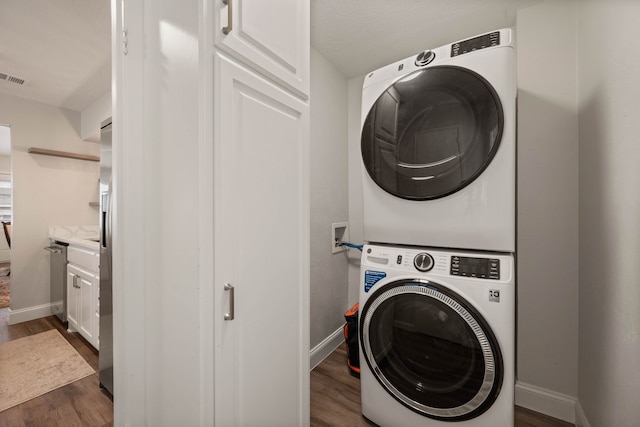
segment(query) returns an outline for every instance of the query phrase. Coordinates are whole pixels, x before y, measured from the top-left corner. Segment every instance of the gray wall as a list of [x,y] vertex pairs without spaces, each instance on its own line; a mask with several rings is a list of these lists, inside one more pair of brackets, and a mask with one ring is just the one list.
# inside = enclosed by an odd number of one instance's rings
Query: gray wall
[[638,260],[640,253],[640,169],[640,122],[639,118],[640,94],[640,2],[623,0],[579,1],[578,26],[578,54],[580,165],[580,289],[579,400],[591,426],[637,426],[640,421],[640,264]]
[[310,203],[311,215],[311,246],[310,251],[311,261],[310,296],[311,300],[310,337],[310,348],[315,347],[344,324],[344,313],[349,306],[357,301],[348,298],[347,265],[347,252],[331,253],[331,223],[347,222],[349,218],[347,176],[348,170],[347,155],[347,81],[338,70],[313,48],[311,54],[311,171],[311,199]]
[[517,281],[518,291],[517,360],[517,378],[519,382],[571,396],[577,396],[578,324],[578,135],[577,121],[576,42],[575,6],[573,1],[556,0],[543,2],[519,11],[517,17],[518,77],[518,183]]

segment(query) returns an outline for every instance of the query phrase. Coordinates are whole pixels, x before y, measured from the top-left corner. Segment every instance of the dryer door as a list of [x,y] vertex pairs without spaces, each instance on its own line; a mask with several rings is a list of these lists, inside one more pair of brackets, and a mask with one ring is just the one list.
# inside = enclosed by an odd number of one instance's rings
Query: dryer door
[[378,186],[392,195],[408,200],[426,200],[440,198],[458,191],[474,181],[490,163],[500,143],[503,129],[503,110],[498,96],[493,88],[482,76],[466,68],[450,66],[434,66],[416,71],[398,80],[383,93],[371,108],[363,124],[361,144],[363,163],[369,175]]
[[381,385],[398,401],[413,411],[434,419],[457,421],[474,418],[486,411],[497,398],[502,384],[503,370],[501,353],[494,335],[481,315],[464,299],[444,286],[425,280],[402,280],[385,285],[373,294],[363,308],[361,316],[361,347],[365,360]]

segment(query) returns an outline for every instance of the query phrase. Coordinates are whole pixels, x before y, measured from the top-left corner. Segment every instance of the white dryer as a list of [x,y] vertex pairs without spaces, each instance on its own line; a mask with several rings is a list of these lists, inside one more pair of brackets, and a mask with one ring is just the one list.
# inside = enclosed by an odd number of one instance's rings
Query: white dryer
[[359,308],[361,391],[362,415],[382,427],[453,427],[514,426],[515,336],[515,299],[514,258],[511,254],[464,251],[456,252],[424,248],[366,245],[363,249]]
[[384,67],[367,75],[363,84],[361,149],[363,169],[364,240],[371,242],[515,252],[516,105],[516,57],[512,30],[503,29],[427,51]]

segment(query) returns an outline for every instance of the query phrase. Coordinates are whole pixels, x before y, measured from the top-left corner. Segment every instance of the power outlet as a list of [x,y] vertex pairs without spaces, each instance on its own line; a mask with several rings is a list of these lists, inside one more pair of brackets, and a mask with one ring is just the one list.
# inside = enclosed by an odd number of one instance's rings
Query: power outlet
[[347,247],[343,246],[339,246],[339,243],[343,241],[348,241],[348,222],[341,222],[339,223],[333,223],[332,226],[331,239],[331,243],[332,253],[337,253],[342,252],[347,250]]

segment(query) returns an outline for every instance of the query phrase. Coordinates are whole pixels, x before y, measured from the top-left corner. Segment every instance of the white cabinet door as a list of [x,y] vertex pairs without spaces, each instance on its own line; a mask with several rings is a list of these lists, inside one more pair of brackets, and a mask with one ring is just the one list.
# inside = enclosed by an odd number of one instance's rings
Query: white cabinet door
[[97,347],[97,341],[96,324],[95,311],[96,303],[95,299],[97,283],[96,278],[83,272],[83,273],[79,275],[78,282],[80,286],[81,301],[79,331],[94,347]]
[[67,313],[68,329],[75,332],[78,331],[79,313],[79,292],[75,270],[72,266],[67,266]]
[[288,88],[304,99],[308,98],[309,93],[310,11],[309,0],[226,0],[227,7],[224,0],[213,0],[218,3],[219,26],[216,30],[216,46],[230,55],[250,63],[275,80],[279,80]]
[[[309,105],[246,68],[218,53],[214,57],[216,88],[214,96],[214,205],[215,367],[215,424],[221,426],[304,426],[309,424],[309,162]],[[234,296],[233,320],[224,320],[225,314],[232,313],[231,292]],[[225,290],[225,284],[233,285],[233,290]]]
[[68,264],[68,274],[67,278],[68,284],[68,313],[69,329],[79,332],[89,343],[98,349],[98,332],[99,324],[96,314],[98,302],[98,289],[99,279],[96,273],[87,271],[72,264]]
[[78,282],[80,286],[80,291],[81,295],[80,300],[80,319],[79,324],[81,333],[88,341],[92,341],[92,334],[93,330],[92,325],[91,298],[90,299],[92,285],[91,281],[85,276],[81,274],[78,277]]

